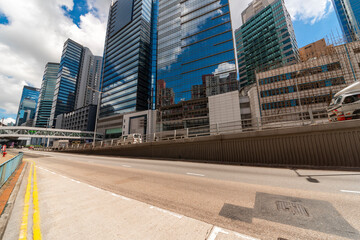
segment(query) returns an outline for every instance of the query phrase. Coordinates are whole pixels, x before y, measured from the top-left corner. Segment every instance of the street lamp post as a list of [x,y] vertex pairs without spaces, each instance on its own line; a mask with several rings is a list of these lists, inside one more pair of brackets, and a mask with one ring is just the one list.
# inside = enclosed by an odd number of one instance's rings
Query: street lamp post
[[99,93],[97,108],[95,120],[94,134],[93,139],[93,148],[95,148],[96,137],[97,129],[97,125],[98,119],[100,108],[102,92],[92,88],[88,86],[86,87],[89,89],[90,89],[95,92]]

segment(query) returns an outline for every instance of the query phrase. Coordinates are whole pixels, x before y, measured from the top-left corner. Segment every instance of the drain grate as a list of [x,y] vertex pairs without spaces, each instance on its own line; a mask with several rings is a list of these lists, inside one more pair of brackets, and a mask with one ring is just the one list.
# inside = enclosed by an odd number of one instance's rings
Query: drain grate
[[298,203],[283,201],[276,201],[276,205],[278,210],[279,211],[291,213],[296,216],[301,216],[310,217],[310,215],[307,209],[302,205]]

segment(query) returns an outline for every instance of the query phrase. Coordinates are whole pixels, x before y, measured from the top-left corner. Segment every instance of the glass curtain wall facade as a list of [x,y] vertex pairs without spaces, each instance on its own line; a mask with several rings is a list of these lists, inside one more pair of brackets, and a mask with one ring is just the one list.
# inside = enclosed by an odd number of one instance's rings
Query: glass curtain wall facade
[[240,86],[244,86],[252,84],[256,82],[256,71],[264,70],[274,68],[299,62],[299,53],[292,22],[283,0],[273,0],[269,2],[264,0],[258,0],[252,2],[242,14],[243,20],[243,25],[235,31],[239,70],[239,74]]
[[333,0],[333,4],[336,11],[339,22],[344,36],[344,38],[348,43],[353,41],[357,41],[360,40],[360,1],[358,0]]
[[[157,94],[156,98],[157,106],[161,112],[161,121],[165,120],[165,114],[174,114],[184,107],[187,108],[207,107],[200,100],[196,103],[189,104],[184,102],[207,97],[205,76],[223,75],[221,76],[227,78],[231,72],[236,72],[236,65],[229,2],[228,0],[160,0],[159,5],[158,31],[157,88]],[[163,130],[184,127],[185,122],[179,123],[181,120],[171,126],[170,122]],[[196,118],[196,116],[189,114],[187,118]],[[206,115],[206,109],[202,113]],[[237,80],[235,85],[237,90]],[[174,106],[173,110],[170,106]]]
[[151,90],[150,88],[151,92],[150,94],[151,98],[151,105],[150,109],[155,110],[156,106],[156,90],[157,70],[157,48],[158,34],[157,30],[158,24],[159,4],[159,0],[153,0],[152,13],[152,19],[151,40]]
[[75,106],[75,101],[77,84],[79,72],[80,70],[83,52],[83,46],[70,39],[65,42],[62,54],[55,90],[52,107],[50,119],[50,124],[55,126],[55,121],[56,116],[73,111]]
[[102,95],[100,113],[100,118],[148,109],[150,104],[151,80],[151,50],[152,8],[153,0],[118,0],[111,5],[110,10],[107,31],[104,54],[102,81]]
[[[24,86],[23,89],[18,112],[16,122],[16,126],[20,126],[26,124],[30,124],[29,120],[30,121],[33,120],[35,117],[36,110],[39,97],[40,93],[40,89],[35,88],[28,86]],[[30,127],[33,124],[31,123]]]
[[47,63],[44,73],[41,87],[38,105],[36,112],[34,123],[35,128],[36,127],[47,127],[51,112],[54,95],[56,82],[60,64],[58,63]]

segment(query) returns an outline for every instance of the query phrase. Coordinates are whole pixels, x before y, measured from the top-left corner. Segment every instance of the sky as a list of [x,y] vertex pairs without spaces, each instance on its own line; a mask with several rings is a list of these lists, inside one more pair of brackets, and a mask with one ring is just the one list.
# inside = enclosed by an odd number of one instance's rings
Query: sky
[[[44,69],[47,62],[60,62],[63,45],[68,37],[87,47],[96,55],[102,55],[105,37],[107,17],[111,0],[53,0],[49,1],[39,0],[0,0],[0,84],[1,88],[0,101],[0,119],[4,118],[5,123],[15,121],[23,86],[28,85],[40,88]],[[292,18],[299,48],[327,36],[340,35],[340,28],[332,5],[331,0],[285,0],[286,6]],[[234,30],[241,26],[241,13],[252,0],[230,0],[233,25]]]

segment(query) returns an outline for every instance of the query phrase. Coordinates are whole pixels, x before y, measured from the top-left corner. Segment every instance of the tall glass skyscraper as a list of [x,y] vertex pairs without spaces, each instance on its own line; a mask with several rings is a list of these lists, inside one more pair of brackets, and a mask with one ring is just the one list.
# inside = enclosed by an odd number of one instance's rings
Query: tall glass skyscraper
[[229,1],[225,0],[159,0],[158,30],[158,43],[156,104],[160,113],[158,119],[161,131],[207,125],[209,125],[207,97],[218,94],[239,89],[236,77],[236,64]]
[[[206,84],[204,80],[206,76],[219,74],[226,75],[236,70],[235,54],[234,47],[229,2],[228,0],[190,0],[186,1],[176,0],[160,0],[159,8],[158,29],[158,59],[157,67],[158,71],[157,82],[157,103],[158,107],[174,104],[200,97],[193,94],[194,89],[206,88]],[[206,96],[204,91],[200,96]]]
[[83,46],[70,39],[68,39],[64,44],[64,46],[60,63],[60,66],[57,78],[50,119],[50,124],[55,125],[54,121],[56,117],[61,114],[70,112],[74,110],[75,104],[76,90],[78,77],[81,65],[83,50]]
[[248,85],[256,82],[255,72],[261,70],[299,62],[299,53],[291,18],[286,8],[283,0],[254,0],[242,13],[242,17],[243,25],[235,31],[239,69],[240,86]]
[[100,113],[100,118],[123,114],[130,112],[151,109],[151,78],[152,72],[151,70],[152,60],[157,61],[151,57],[152,52],[157,50],[150,45],[155,43],[151,41],[151,33],[154,22],[152,22],[152,12],[153,0],[118,0],[113,2],[110,8],[105,45],[103,65],[102,86],[102,95]]
[[35,117],[34,124],[35,127],[47,127],[51,112],[55,89],[56,82],[60,64],[58,63],[52,63],[50,62],[46,64],[46,65],[43,77],[40,93],[38,104]]
[[23,89],[18,112],[16,122],[16,126],[26,125],[28,126],[32,126],[32,121],[35,117],[35,114],[39,97],[40,91],[40,89],[35,88],[28,86],[24,86]]
[[345,39],[348,43],[353,41],[357,41],[360,40],[360,1],[358,0],[333,0],[334,7],[336,10],[337,16]]

